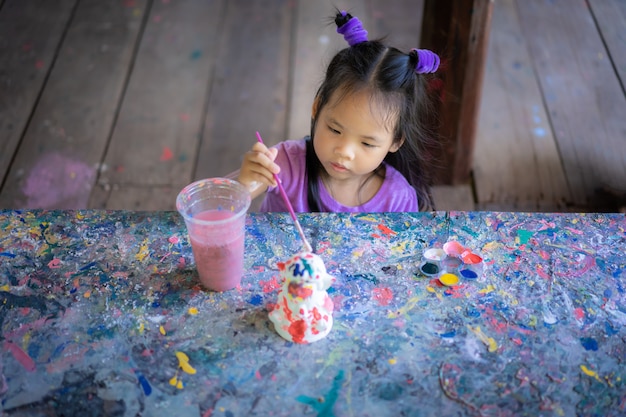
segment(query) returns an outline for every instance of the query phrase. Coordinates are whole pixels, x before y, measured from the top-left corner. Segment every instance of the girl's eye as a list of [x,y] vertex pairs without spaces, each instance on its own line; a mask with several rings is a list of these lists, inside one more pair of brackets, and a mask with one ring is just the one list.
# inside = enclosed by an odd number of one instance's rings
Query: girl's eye
[[366,142],[362,142],[363,145],[367,148],[375,148],[376,146],[372,144]]
[[341,133],[339,131],[335,129],[330,126],[328,126],[328,129],[333,133],[338,135],[339,134]]

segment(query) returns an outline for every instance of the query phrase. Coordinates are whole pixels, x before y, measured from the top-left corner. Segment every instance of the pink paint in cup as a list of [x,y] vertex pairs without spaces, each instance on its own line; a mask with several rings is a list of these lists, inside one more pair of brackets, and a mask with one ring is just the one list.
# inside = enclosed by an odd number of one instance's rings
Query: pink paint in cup
[[250,193],[245,187],[236,181],[224,178],[209,178],[192,183],[185,187],[177,196],[176,205],[178,211],[184,219],[192,249],[200,281],[207,289],[215,291],[226,291],[234,288],[240,284],[243,273],[244,241],[246,213],[251,203]]

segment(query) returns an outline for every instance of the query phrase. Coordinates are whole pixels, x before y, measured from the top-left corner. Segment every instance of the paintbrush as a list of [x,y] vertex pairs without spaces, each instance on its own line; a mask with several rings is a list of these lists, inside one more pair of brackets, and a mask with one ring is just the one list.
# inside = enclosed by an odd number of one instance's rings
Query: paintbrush
[[[304,248],[306,252],[312,252],[312,248],[305,236],[302,228],[296,216],[288,197],[285,192],[280,180],[277,174],[273,174],[278,187],[280,193],[287,207],[296,227],[301,238],[304,244]],[[261,137],[259,132],[257,130],[256,134],[257,138],[260,143],[264,143]]]

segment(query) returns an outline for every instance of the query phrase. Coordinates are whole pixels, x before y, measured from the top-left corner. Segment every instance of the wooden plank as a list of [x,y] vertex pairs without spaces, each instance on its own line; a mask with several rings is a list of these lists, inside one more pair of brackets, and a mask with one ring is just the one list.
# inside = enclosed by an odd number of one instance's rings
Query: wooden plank
[[136,39],[141,26],[146,0],[136,0],[123,4],[114,0],[83,0],[79,4],[44,90],[28,127],[0,198],[0,206],[7,207],[52,208],[85,208],[101,160],[124,84]]
[[623,92],[626,84],[626,2],[622,0],[588,0],[597,25],[608,51],[610,58],[621,82]]
[[604,187],[623,188],[626,175],[626,147],[624,143],[626,100],[588,7],[585,2],[551,1],[534,0],[516,3],[520,19],[546,102],[572,195],[572,203],[581,207],[590,203],[596,189]]
[[151,211],[176,210],[175,201],[178,193],[185,185],[177,185],[155,186],[154,185],[142,186],[126,185],[122,187],[115,184],[109,187],[103,187],[102,190],[92,195],[91,204],[95,207],[111,210],[128,210]]
[[536,77],[533,68],[533,64],[521,31],[514,0],[500,0],[494,7],[492,26],[485,77],[483,88],[473,165],[473,174],[478,202],[485,207],[489,204],[527,211],[549,211],[562,210],[570,197],[563,168]]
[[[216,51],[220,20],[224,1],[211,1],[180,0],[175,2],[155,1],[152,6],[119,114],[105,158],[103,171],[98,181],[101,187],[95,189],[90,202],[91,207],[119,207],[128,201],[126,195],[147,186],[164,187],[177,187],[190,182],[196,155],[201,130],[206,92]],[[146,207],[156,206],[156,202],[145,201]]]
[[256,140],[255,131],[259,131],[269,145],[284,137],[286,117],[293,8],[293,3],[287,0],[276,1],[260,0],[238,0],[228,1],[220,35],[220,45],[215,61],[215,75],[212,79],[202,143],[200,147],[197,166],[194,175],[195,179],[225,175],[240,167],[242,155],[252,147]]
[[348,46],[342,36],[336,32],[336,27],[332,21],[336,8],[347,11],[360,18],[367,30],[370,26],[370,18],[367,5],[364,0],[343,0],[331,5],[327,2],[299,0],[298,4],[296,22],[297,31],[294,37],[292,79],[287,134],[287,138],[292,139],[300,138],[310,134],[312,104],[318,88],[323,80],[326,68],[335,54],[340,50]]
[[11,162],[26,128],[29,119],[33,112],[46,78],[51,68],[63,37],[64,32],[75,6],[76,0],[61,0],[54,2],[46,0],[12,0],[0,3],[0,183],[1,187],[8,172]]
[[473,195],[472,188],[470,185],[449,186],[450,185],[441,185],[432,187],[432,195],[436,211],[474,211],[476,208]]
[[442,168],[438,176],[439,180],[442,184],[456,184],[467,183],[470,179],[470,170],[473,153],[483,77],[493,4],[493,0],[453,1],[425,0],[425,4],[421,38],[421,47],[433,50],[442,56],[442,67],[438,74],[443,82],[443,99],[439,106],[440,123],[439,132],[444,142],[444,151],[442,155]]

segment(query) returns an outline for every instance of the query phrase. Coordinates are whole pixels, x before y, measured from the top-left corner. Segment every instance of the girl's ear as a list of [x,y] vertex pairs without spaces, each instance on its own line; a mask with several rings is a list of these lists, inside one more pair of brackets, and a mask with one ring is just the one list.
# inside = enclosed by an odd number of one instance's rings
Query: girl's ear
[[316,119],[319,108],[319,102],[320,100],[318,96],[316,96],[313,103],[312,108],[312,113],[311,117],[312,119]]
[[393,143],[388,151],[393,153],[399,150],[403,144],[405,140],[404,138],[400,139],[400,140]]

